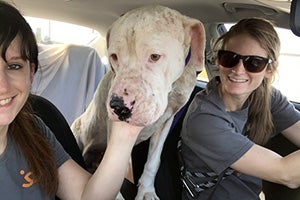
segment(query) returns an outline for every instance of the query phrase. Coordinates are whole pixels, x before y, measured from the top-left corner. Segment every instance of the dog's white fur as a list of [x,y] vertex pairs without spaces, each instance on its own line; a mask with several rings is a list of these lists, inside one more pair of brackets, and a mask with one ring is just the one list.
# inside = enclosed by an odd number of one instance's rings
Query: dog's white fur
[[[201,22],[183,15],[176,11],[162,6],[147,6],[130,11],[113,23],[107,35],[108,56],[112,69],[106,74],[96,90],[94,97],[86,111],[72,124],[72,129],[85,159],[90,168],[95,160],[88,156],[94,154],[99,157],[99,152],[103,152],[106,146],[107,136],[111,131],[111,120],[119,120],[119,117],[110,106],[112,96],[119,96],[123,101],[124,105],[131,113],[124,120],[131,124],[145,126],[138,137],[137,144],[151,137],[147,161],[145,165],[143,174],[139,180],[139,187],[136,199],[159,199],[155,193],[154,184],[155,177],[160,163],[160,155],[175,114],[187,101],[195,85],[196,77],[196,71],[202,70],[204,64],[205,32]],[[185,67],[185,59],[190,48],[191,49],[191,58]]]

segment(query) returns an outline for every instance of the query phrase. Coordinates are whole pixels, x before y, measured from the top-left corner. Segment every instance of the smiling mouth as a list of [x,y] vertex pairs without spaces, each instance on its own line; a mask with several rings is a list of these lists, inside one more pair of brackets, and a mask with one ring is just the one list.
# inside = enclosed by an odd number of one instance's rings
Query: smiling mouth
[[237,79],[230,77],[227,78],[232,82],[239,83],[244,83],[248,81],[249,80],[243,79]]
[[0,106],[3,106],[9,103],[12,99],[13,98],[6,98],[8,99],[4,99],[0,100]]

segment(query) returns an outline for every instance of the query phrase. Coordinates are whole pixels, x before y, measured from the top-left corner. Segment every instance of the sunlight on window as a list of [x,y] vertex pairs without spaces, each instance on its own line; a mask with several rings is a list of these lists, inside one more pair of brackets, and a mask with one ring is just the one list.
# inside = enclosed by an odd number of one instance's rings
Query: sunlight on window
[[299,78],[300,70],[299,64],[300,62],[300,38],[294,35],[291,30],[276,28],[277,31],[280,38],[281,44],[281,50],[279,59],[278,76],[276,80],[273,85],[280,90],[292,101],[300,102],[300,76]]
[[86,27],[57,21],[38,18],[29,17],[25,17],[28,22],[32,28],[33,32],[35,33],[36,37],[38,43],[47,44],[69,44],[88,45],[96,39],[101,36],[98,32],[92,29]]
[[197,79],[199,81],[208,82],[209,80],[206,69],[204,67],[202,71],[200,71],[202,72],[198,74]]

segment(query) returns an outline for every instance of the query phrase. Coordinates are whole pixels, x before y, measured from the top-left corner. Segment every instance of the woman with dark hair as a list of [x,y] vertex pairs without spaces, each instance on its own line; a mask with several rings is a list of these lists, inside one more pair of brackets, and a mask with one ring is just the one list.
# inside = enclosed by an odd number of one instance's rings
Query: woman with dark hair
[[214,45],[220,75],[212,79],[205,90],[197,94],[190,106],[184,122],[181,134],[182,138],[182,155],[184,163],[183,178],[186,188],[183,193],[183,199],[196,199],[249,200],[258,199],[262,189],[262,179],[295,188],[300,186],[300,150],[285,157],[263,147],[269,139],[276,134],[281,133],[300,148],[300,114],[281,92],[270,86],[277,70],[280,47],[280,41],[272,23],[266,20],[258,18],[252,18],[242,20],[230,28],[230,30],[219,38]]
[[40,118],[34,115],[29,103],[28,98],[33,77],[38,65],[38,50],[35,37],[29,25],[17,9],[9,4],[0,0],[0,116],[0,174],[1,184],[0,188],[1,198],[6,199],[54,199],[56,194],[59,198],[68,200],[85,199],[114,199],[118,192],[123,181],[130,157],[131,150],[142,127],[135,127],[123,122],[113,122],[112,133],[103,160],[97,170],[92,176],[69,157],[50,130],[43,122]]

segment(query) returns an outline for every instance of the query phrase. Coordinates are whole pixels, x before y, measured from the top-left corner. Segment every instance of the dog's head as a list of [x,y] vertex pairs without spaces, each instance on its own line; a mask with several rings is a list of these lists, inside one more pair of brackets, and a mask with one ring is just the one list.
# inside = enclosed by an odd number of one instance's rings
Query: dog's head
[[[146,126],[156,121],[164,112],[168,103],[168,94],[172,89],[172,85],[182,74],[186,67],[198,67],[198,70],[202,70],[204,58],[205,35],[203,26],[200,21],[182,15],[178,12],[169,8],[161,6],[148,6],[133,10],[127,13],[114,22],[107,34],[107,42],[109,62],[114,73],[115,77],[112,81],[107,101],[108,116],[113,120],[121,120],[139,126]],[[185,62],[190,48],[192,52],[187,66]]]

